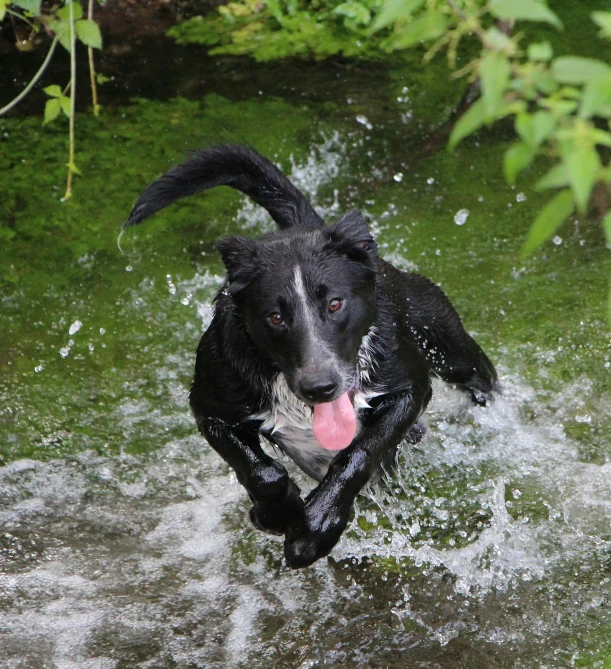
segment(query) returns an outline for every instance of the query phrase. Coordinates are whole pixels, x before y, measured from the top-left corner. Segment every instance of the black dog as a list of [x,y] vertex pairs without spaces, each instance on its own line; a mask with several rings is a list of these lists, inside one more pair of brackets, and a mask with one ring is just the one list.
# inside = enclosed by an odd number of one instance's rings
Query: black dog
[[[256,528],[285,537],[285,558],[291,568],[305,567],[329,553],[348,524],[356,495],[382,466],[391,463],[400,442],[406,437],[415,444],[424,433],[417,422],[431,397],[431,374],[470,392],[473,402],[484,405],[498,382],[494,367],[475,341],[466,333],[454,308],[439,288],[419,275],[399,271],[377,256],[375,243],[360,212],[352,211],[328,228],[300,191],[269,161],[250,148],[228,145],[200,151],[144,189],[125,226],[136,224],[177,199],[223,184],[243,192],[267,209],[281,229],[256,240],[232,236],[217,243],[229,276],[216,298],[214,317],[199,345],[190,402],[201,433],[234,471],[253,502],[250,517]],[[278,447],[319,484],[304,501],[285,468],[261,449],[260,435]]]

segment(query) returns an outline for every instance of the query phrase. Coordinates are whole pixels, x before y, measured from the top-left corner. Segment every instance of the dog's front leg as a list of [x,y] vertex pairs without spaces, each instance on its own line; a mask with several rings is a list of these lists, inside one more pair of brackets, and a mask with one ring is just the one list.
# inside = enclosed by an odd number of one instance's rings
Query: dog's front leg
[[289,526],[285,542],[285,556],[288,565],[293,568],[305,567],[328,554],[336,544],[349,521],[355,498],[377,469],[388,450],[396,447],[417,419],[421,410],[422,402],[415,402],[411,393],[390,396],[375,411],[373,418],[347,449],[340,452],[332,463],[325,478],[306,500],[305,513],[302,520]]
[[302,522],[304,503],[300,496],[300,489],[290,478],[285,468],[262,450],[257,432],[227,424],[217,419],[200,420],[200,430],[209,443],[230,466],[234,470],[239,481],[247,491],[253,504],[250,513],[251,522],[259,529],[272,534],[283,535],[290,524]]

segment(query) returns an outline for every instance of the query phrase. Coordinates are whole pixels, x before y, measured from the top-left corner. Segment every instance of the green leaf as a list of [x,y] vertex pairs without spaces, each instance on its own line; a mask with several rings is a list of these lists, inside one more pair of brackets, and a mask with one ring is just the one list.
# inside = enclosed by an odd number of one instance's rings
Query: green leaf
[[69,119],[71,115],[71,98],[67,96],[62,95],[59,99],[61,109]]
[[522,257],[529,255],[551,237],[560,225],[574,210],[574,203],[573,196],[570,190],[566,189],[557,194],[544,208],[534,222],[529,231],[523,248],[521,253]]
[[369,9],[361,3],[354,0],[350,0],[347,2],[342,3],[334,8],[333,13],[344,16],[344,23],[345,27],[352,30],[360,26],[369,24],[371,20],[371,14]]
[[517,132],[524,142],[535,147],[535,134],[533,114],[529,114],[528,112],[522,112],[516,116],[515,125],[516,132]]
[[81,172],[80,171],[74,162],[70,162],[65,165],[70,169],[70,171],[80,176],[82,176]]
[[497,111],[499,107],[509,79],[510,69],[509,61],[504,54],[496,52],[486,54],[482,60],[480,67],[480,74],[486,121],[489,123],[495,119]]
[[83,15],[83,11],[80,3],[73,0],[67,0],[66,4],[62,8],[58,9],[56,13],[58,17],[67,21],[71,20],[70,19],[70,9],[69,5],[71,1],[73,5],[73,13],[75,21],[79,20]]
[[43,125],[47,124],[54,120],[60,113],[60,104],[59,99],[56,98],[48,99],[45,105],[44,114]]
[[577,85],[586,83],[591,80],[602,78],[611,75],[611,67],[605,63],[596,59],[574,56],[563,56],[555,59],[552,64],[552,74],[557,81],[564,84],[570,84]]
[[70,32],[70,26],[68,22],[58,19],[52,19],[47,22],[47,26],[58,38],[61,45],[69,52],[71,51]]
[[601,166],[599,155],[595,148],[592,147],[588,148],[581,148],[568,154],[563,158],[566,165],[570,183],[578,209],[582,214],[586,212],[587,206],[592,188],[598,177]]
[[489,5],[491,13],[499,19],[508,20],[526,20],[544,22],[550,23],[560,29],[563,27],[561,22],[557,15],[553,12],[544,4],[535,0],[492,0]]
[[449,148],[452,149],[467,136],[470,135],[483,125],[486,119],[485,114],[484,102],[481,98],[473,103],[469,108],[458,120],[452,130],[448,144]]
[[75,29],[77,37],[86,45],[93,48],[102,49],[102,38],[99,26],[94,20],[83,19],[76,22]]
[[452,131],[449,140],[449,148],[453,149],[457,144],[484,124],[485,120],[485,109],[483,99],[480,98],[459,118]]
[[40,13],[41,0],[13,0],[13,3],[5,3],[8,4],[12,4],[26,11],[33,12],[37,17]]
[[502,105],[499,109],[497,114],[497,118],[500,119],[510,115],[516,115],[525,111],[528,107],[528,103],[524,100],[513,100],[509,101],[505,98]]
[[397,31],[396,36],[393,42],[393,46],[398,49],[407,48],[416,44],[440,37],[446,31],[447,25],[447,20],[445,15],[440,12],[430,11],[416,18],[410,23],[400,27]]
[[551,168],[551,170],[538,181],[534,186],[535,190],[541,190],[564,187],[569,185],[569,177],[567,168],[564,163],[560,163]]
[[9,4],[9,0],[0,0],[0,21],[2,21],[5,15],[8,4]]
[[96,79],[97,83],[101,85],[109,81],[111,81],[111,78],[106,76],[102,73],[98,73],[97,75],[96,73]]
[[506,180],[510,185],[514,184],[517,176],[522,171],[532,162],[537,152],[533,146],[521,142],[513,145],[504,153],[504,172]]
[[529,60],[534,61],[549,61],[553,56],[553,50],[551,44],[547,41],[540,43],[534,43],[529,45],[528,48],[527,53]]
[[486,48],[498,51],[503,51],[509,47],[512,42],[510,37],[500,30],[494,26],[493,26],[487,30],[485,34],[485,44]]
[[62,94],[62,90],[59,85],[51,85],[44,88],[43,91],[48,95],[55,98],[59,98]]
[[564,117],[568,116],[578,109],[578,104],[576,101],[548,98],[545,102],[545,106],[553,112],[558,117]]
[[597,11],[590,14],[593,20],[601,29],[600,36],[605,37],[611,37],[611,12]]
[[371,32],[375,32],[401,19],[407,19],[424,4],[424,0],[385,0],[380,11],[377,16],[372,26]]
[[535,71],[531,76],[532,80],[538,91],[547,96],[552,95],[559,87],[559,85],[548,70]]
[[601,130],[597,128],[593,128],[591,131],[592,139],[596,145],[602,145],[607,147],[611,147],[611,134],[607,131]]
[[525,143],[537,148],[551,133],[556,126],[556,122],[554,116],[550,112],[541,110],[533,114],[525,112],[521,113],[516,116],[515,126],[516,130]]
[[535,145],[538,146],[552,133],[556,126],[556,119],[550,112],[541,110],[537,112],[533,115],[533,130],[534,132],[533,137]]
[[574,100],[581,100],[582,92],[580,88],[576,86],[564,85],[559,89],[559,95],[565,98],[570,98]]
[[608,76],[600,78],[594,78],[587,82],[584,88],[579,115],[582,118],[590,118],[594,116],[610,117],[611,113],[611,75]]
[[606,245],[608,249],[611,249],[611,210],[605,216],[602,221],[603,227],[605,233]]

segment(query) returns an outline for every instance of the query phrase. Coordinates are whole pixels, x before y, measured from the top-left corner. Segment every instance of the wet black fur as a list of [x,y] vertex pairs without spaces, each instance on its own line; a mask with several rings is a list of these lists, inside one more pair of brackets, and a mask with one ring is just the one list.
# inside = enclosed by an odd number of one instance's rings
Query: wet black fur
[[[199,151],[145,189],[125,225],[134,225],[179,198],[224,184],[243,192],[269,211],[281,230],[256,240],[239,237],[224,238],[218,244],[229,278],[217,297],[213,320],[200,341],[190,401],[200,432],[233,469],[253,502],[250,519],[260,529],[285,536],[285,559],[292,568],[306,567],[330,552],[348,523],[355,497],[406,436],[416,442],[421,436],[417,421],[431,397],[430,377],[434,375],[469,392],[474,402],[483,405],[497,385],[495,368],[474,340],[466,333],[452,305],[440,289],[420,275],[399,271],[377,256],[375,243],[360,212],[352,212],[328,228],[306,199],[271,162],[249,148],[227,145]],[[333,399],[346,390],[340,375],[355,366],[360,343],[372,325],[376,328],[370,340],[373,362],[371,384],[384,392],[359,414],[363,428],[348,448],[338,452],[325,477],[305,500],[283,466],[262,450],[259,431],[261,421],[253,418],[270,408],[272,384],[282,370],[292,391],[306,401],[321,401],[318,380],[335,387]],[[302,348],[303,328],[290,302],[288,278],[296,265],[302,266],[312,304],[321,304],[319,335],[328,359],[320,361]],[[347,295],[346,306],[331,317],[325,310],[330,298]],[[287,317],[282,329],[271,327],[265,315],[281,308]],[[327,371],[335,365],[337,373]]]

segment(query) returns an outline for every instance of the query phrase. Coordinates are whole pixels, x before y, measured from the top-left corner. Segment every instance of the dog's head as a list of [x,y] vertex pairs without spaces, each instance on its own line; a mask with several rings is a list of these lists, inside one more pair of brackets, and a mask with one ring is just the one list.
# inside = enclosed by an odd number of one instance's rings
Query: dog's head
[[301,400],[311,405],[333,402],[345,394],[354,383],[358,352],[363,338],[373,323],[376,313],[375,276],[377,262],[376,245],[360,212],[354,210],[331,227],[312,229],[294,229],[270,234],[258,240],[239,237],[232,237],[221,240],[218,246],[228,273],[228,290],[241,313],[252,341],[283,373],[292,392]]

